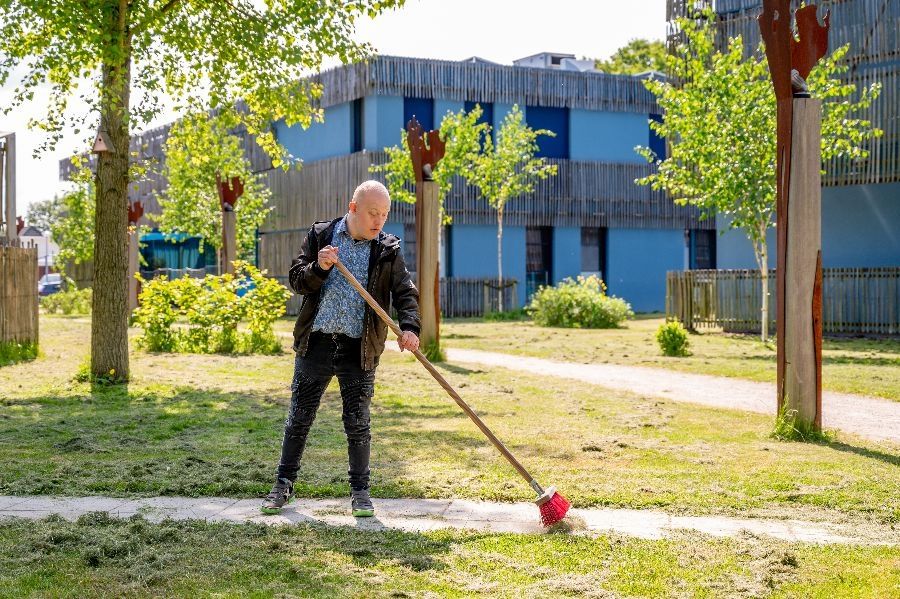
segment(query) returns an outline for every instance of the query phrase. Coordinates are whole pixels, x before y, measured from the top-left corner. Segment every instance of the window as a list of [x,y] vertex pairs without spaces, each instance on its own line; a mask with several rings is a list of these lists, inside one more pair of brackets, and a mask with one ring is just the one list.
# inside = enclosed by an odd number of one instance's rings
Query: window
[[552,281],[552,227],[526,227],[526,298],[530,298],[540,285],[550,285]]
[[605,283],[606,263],[607,235],[607,228],[585,227],[581,229],[581,272],[585,274],[597,274]]
[[[666,143],[665,138],[661,137],[651,128],[648,122],[649,136],[649,141],[648,146],[650,150],[654,152],[658,160],[666,160]],[[649,117],[650,120],[662,123],[663,119],[661,115],[657,114],[650,114]]]
[[716,231],[712,230],[705,230],[693,229],[690,233],[690,269],[716,269]]
[[405,131],[408,122],[415,116],[416,120],[420,123],[424,131],[434,130],[434,100],[429,98],[422,98],[406,97],[404,100],[404,119],[402,125]]
[[533,129],[545,129],[556,133],[554,137],[543,135],[537,137],[538,146],[537,157],[554,158],[560,158],[565,159],[569,158],[569,110],[566,108],[527,106],[525,112],[526,122]]
[[414,223],[408,223],[404,225],[402,245],[404,261],[406,262],[407,268],[411,273],[417,271],[416,252],[416,228]]
[[363,150],[363,100],[362,98],[351,101],[351,152],[359,152]]

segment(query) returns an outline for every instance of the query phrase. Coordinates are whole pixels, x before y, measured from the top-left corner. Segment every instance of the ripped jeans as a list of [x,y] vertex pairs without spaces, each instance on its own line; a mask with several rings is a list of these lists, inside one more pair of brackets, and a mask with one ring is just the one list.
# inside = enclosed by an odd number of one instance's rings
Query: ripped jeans
[[375,370],[363,370],[360,363],[361,339],[338,334],[311,332],[308,348],[305,356],[296,355],[294,376],[291,386],[292,394],[291,403],[286,420],[280,461],[276,477],[296,481],[300,462],[310,429],[314,421],[322,396],[334,375],[338,378],[343,407],[342,419],[348,442],[349,480],[352,489],[363,489],[369,487],[370,433],[370,404],[374,391]]

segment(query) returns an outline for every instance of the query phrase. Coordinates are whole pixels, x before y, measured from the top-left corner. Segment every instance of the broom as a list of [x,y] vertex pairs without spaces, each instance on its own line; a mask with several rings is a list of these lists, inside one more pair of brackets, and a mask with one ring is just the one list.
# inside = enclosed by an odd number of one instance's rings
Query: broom
[[[569,501],[552,486],[545,489],[537,482],[458,394],[422,353],[417,349],[412,352],[417,359],[454,400],[525,480],[538,495],[534,502],[539,506],[541,521],[544,526],[549,526],[558,522],[564,518],[570,506]],[[358,291],[368,304],[399,338],[404,333],[399,327],[343,264],[339,260],[334,264],[352,286]]]

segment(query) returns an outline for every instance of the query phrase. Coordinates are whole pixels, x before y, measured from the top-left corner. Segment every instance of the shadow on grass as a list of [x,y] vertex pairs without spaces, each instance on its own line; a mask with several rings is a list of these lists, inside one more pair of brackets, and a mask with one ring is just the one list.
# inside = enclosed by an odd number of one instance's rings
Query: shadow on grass
[[834,441],[820,444],[824,446],[837,451],[855,454],[864,457],[877,460],[896,466],[900,466],[900,455],[887,453],[881,451],[864,448],[851,445],[838,441]]

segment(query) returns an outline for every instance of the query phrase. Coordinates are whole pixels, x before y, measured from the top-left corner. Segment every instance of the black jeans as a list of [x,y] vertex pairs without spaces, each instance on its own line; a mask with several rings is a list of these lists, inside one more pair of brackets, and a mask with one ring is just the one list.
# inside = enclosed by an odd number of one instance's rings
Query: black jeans
[[280,461],[276,477],[295,481],[307,438],[322,397],[333,376],[338,376],[343,407],[342,419],[348,442],[349,480],[352,489],[364,489],[369,487],[370,433],[370,405],[374,390],[375,370],[362,370],[361,365],[361,339],[342,335],[311,332],[306,356],[296,355],[294,376],[291,386],[292,394],[291,403],[286,420]]

